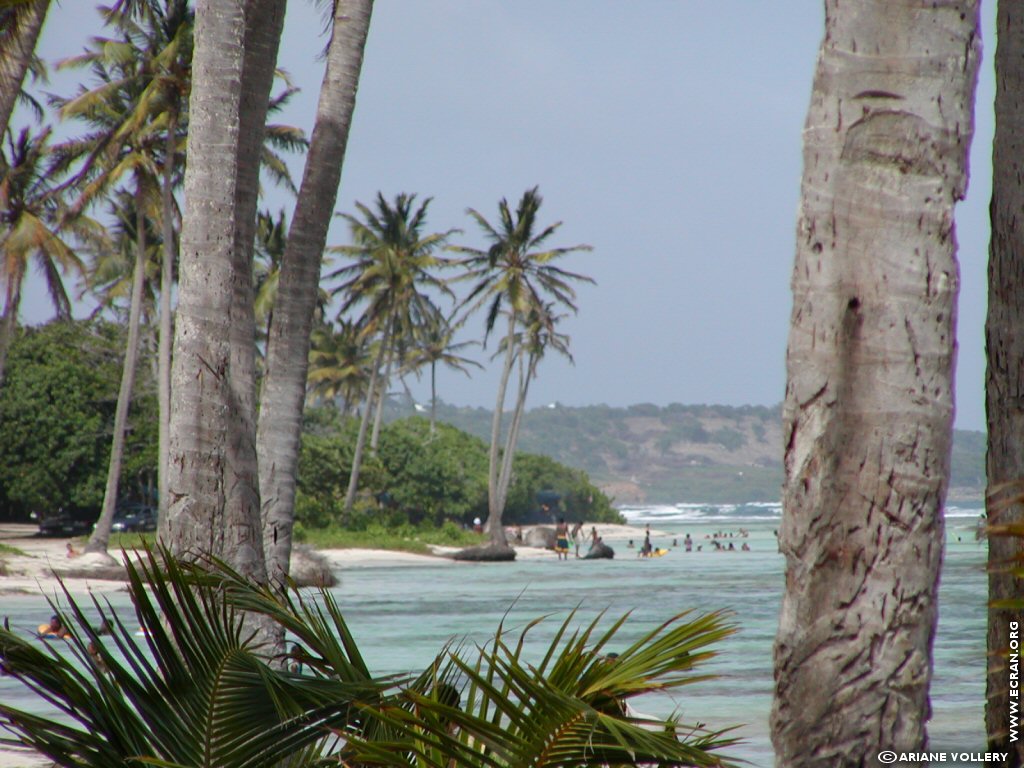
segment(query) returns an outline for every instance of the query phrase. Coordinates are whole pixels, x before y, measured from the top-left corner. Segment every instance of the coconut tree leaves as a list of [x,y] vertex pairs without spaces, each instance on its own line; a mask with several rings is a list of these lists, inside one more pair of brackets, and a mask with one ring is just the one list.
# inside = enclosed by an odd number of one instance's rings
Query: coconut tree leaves
[[365,678],[353,683],[337,676],[302,676],[266,663],[235,606],[226,601],[218,583],[195,578],[188,568],[163,554],[146,556],[138,565],[126,560],[133,603],[145,640],[141,643],[111,609],[94,600],[94,606],[112,630],[108,638],[91,627],[83,610],[67,595],[72,610],[62,618],[73,629],[66,648],[40,645],[5,630],[0,632],[0,651],[6,671],[18,678],[65,716],[53,721],[0,703],[0,723],[18,736],[17,742],[35,749],[62,766],[110,766],[132,764],[218,768],[268,766],[296,756],[310,757],[320,752],[325,741],[333,741],[329,728],[343,729],[351,720],[354,703],[375,695],[380,685]]
[[[709,647],[733,631],[720,614],[675,616],[631,643],[621,640],[629,615],[602,629],[603,615],[581,628],[574,612],[560,625],[539,658],[531,637],[543,620],[533,621],[516,634],[502,626],[487,645],[449,643],[419,676],[373,677],[330,593],[306,594],[254,585],[220,561],[180,562],[163,551],[126,561],[130,591],[143,641],[105,604],[94,598],[92,607],[111,632],[102,636],[70,594],[64,620],[73,629],[66,643],[44,644],[0,629],[0,650],[4,668],[59,711],[55,720],[0,703],[0,725],[16,736],[5,741],[32,747],[61,766],[155,765],[165,768],[255,768],[259,766],[420,766],[424,768],[541,766],[726,765],[716,751],[732,742],[722,732],[636,714],[628,703],[639,695],[670,691],[706,678],[694,670],[715,654]],[[273,622],[288,634],[288,652],[268,660],[254,640],[253,621]]]

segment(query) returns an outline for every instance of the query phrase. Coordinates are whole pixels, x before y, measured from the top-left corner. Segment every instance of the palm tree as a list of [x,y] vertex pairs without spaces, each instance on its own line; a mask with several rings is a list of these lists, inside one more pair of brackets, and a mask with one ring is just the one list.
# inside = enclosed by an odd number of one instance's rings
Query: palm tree
[[924,750],[939,571],[944,541],[942,511],[949,476],[953,407],[952,392],[958,274],[953,216],[954,203],[963,197],[979,54],[978,3],[909,5],[827,2],[826,23],[804,135],[804,170],[793,281],[794,300],[787,356],[787,386],[784,408],[785,481],[779,547],[786,560],[785,590],[775,648],[775,697],[770,720],[778,766],[875,764],[881,749],[905,752]]
[[343,402],[341,413],[347,416],[365,400],[373,355],[366,338],[358,324],[352,321],[340,320],[336,328],[333,324],[323,324],[313,331],[309,359],[309,372],[308,377],[310,398],[315,401],[330,401],[340,397]]
[[502,462],[498,477],[498,503],[501,510],[505,507],[511,482],[514,455],[530,383],[536,376],[537,367],[547,351],[551,349],[572,361],[572,357],[569,351],[569,337],[556,331],[555,327],[566,315],[554,315],[554,303],[531,308],[523,323],[523,330],[514,340],[518,365],[518,383],[515,402],[502,454]]
[[[74,182],[82,189],[76,207],[80,209],[106,194],[126,177],[133,177],[138,212],[152,203],[159,189],[159,210],[150,214],[161,223],[163,244],[160,271],[160,322],[158,336],[158,397],[160,405],[158,479],[160,508],[166,505],[166,467],[170,389],[171,293],[176,250],[175,222],[178,215],[173,189],[180,184],[186,122],[183,118],[189,85],[193,15],[186,0],[137,0],[104,10],[107,24],[115,29],[115,38],[94,38],[91,50],[60,63],[60,68],[89,68],[97,81],[91,89],[83,86],[73,98],[53,98],[63,117],[85,122],[91,131],[58,146],[58,167],[71,168],[78,165]],[[95,551],[105,550],[118,492],[115,469],[120,460],[119,452],[113,449],[108,484],[109,495],[89,547]],[[124,396],[131,399],[133,368],[126,364],[122,386]],[[128,346],[138,345],[138,329],[129,328]],[[133,361],[138,350],[126,349],[126,363]],[[145,244],[140,238],[138,259],[144,259]],[[122,403],[118,410],[127,413],[127,404]],[[137,225],[135,231],[144,235],[144,228]],[[138,322],[138,311],[129,313]],[[113,440],[119,442],[117,426]]]
[[117,503],[129,408],[131,403],[140,344],[139,339],[148,259],[147,230],[150,226],[147,220],[145,205],[152,196],[147,194],[146,175],[137,175],[134,195],[124,195],[131,198],[135,220],[133,229],[134,261],[131,271],[131,287],[128,322],[128,335],[120,385],[116,407],[108,472],[103,505],[100,516],[85,548],[86,552],[106,553]]
[[421,367],[429,365],[430,369],[431,400],[430,415],[430,436],[436,433],[436,415],[437,395],[436,376],[438,364],[442,364],[451,370],[460,372],[469,377],[468,366],[483,368],[478,362],[457,354],[462,350],[478,343],[473,341],[454,342],[456,330],[451,321],[439,313],[425,324],[414,330],[412,345],[404,360],[402,374],[413,373],[418,377]]
[[484,343],[503,313],[508,323],[504,338],[504,361],[492,423],[489,463],[488,521],[487,526],[493,547],[508,549],[502,523],[503,507],[499,493],[499,441],[507,388],[518,351],[516,340],[518,327],[530,313],[546,305],[545,297],[550,296],[556,305],[576,312],[574,282],[594,283],[591,278],[559,268],[551,262],[574,252],[592,250],[588,244],[542,250],[560,226],[561,221],[539,230],[537,213],[543,200],[536,186],[524,193],[513,215],[506,198],[499,202],[499,223],[493,226],[477,211],[469,208],[468,212],[491,243],[487,250],[459,246],[456,250],[468,255],[462,262],[468,271],[458,279],[475,281],[463,304],[469,314],[487,306]]
[[260,485],[265,545],[272,580],[288,573],[294,517],[295,486],[312,330],[324,247],[337,196],[373,5],[372,0],[335,0],[326,64],[308,156],[281,267],[279,283],[279,299],[267,343],[266,366],[258,424],[257,445],[261,470]]
[[8,128],[11,115],[21,90],[27,72],[31,68],[36,44],[50,4],[50,0],[7,0],[0,9],[0,135],[4,135]]
[[1024,420],[1016,404],[1024,361],[1024,340],[1020,335],[1024,314],[1020,298],[1024,293],[1024,242],[1017,226],[1017,213],[1024,202],[1024,185],[1012,166],[1024,136],[1024,115],[1015,95],[1024,84],[1020,55],[1024,47],[1024,23],[1005,2],[997,4],[999,34],[995,58],[996,75],[995,124],[988,287],[986,408],[988,445],[986,510],[989,523],[1016,528],[1018,536],[989,536],[988,545],[990,611],[988,618],[987,644],[986,727],[989,749],[1011,755],[1005,765],[1024,766],[1024,741],[1011,738],[1011,715],[1018,702],[1012,695],[1009,673],[1010,624],[1020,616],[1020,607],[1006,604],[1024,594],[1024,575],[1008,566],[1023,561],[1024,537],[1020,535],[1024,512],[1019,483],[1024,476],[1024,458],[1019,447]]
[[278,291],[280,267],[286,243],[287,225],[283,208],[275,220],[269,211],[262,211],[257,214],[256,231],[256,239],[254,247],[254,290],[255,312],[258,334],[265,343],[268,338]]
[[[619,636],[629,616],[607,623],[603,616],[581,626],[572,612],[555,630],[539,661],[526,658],[523,649],[539,619],[516,635],[501,627],[484,646],[446,644],[420,674],[374,677],[330,592],[306,600],[296,590],[261,587],[221,564],[194,565],[150,555],[137,565],[128,559],[131,600],[148,640],[141,645],[134,635],[135,619],[129,626],[98,600],[90,608],[111,631],[104,636],[70,595],[68,611],[53,607],[70,631],[67,653],[55,654],[19,634],[0,628],[0,653],[6,673],[74,717],[56,720],[0,702],[0,726],[61,767],[100,768],[137,762],[205,768],[268,768],[281,765],[413,766],[423,768],[461,766],[573,768],[651,764],[662,766],[730,766],[720,751],[734,742],[705,726],[630,714],[628,701],[644,694],[674,692],[707,678],[699,669],[716,654],[712,647],[733,632],[721,614],[673,616],[630,643]],[[294,642],[279,664],[269,664],[239,618],[243,611],[288,632]]]
[[398,194],[392,207],[379,192],[376,212],[361,203],[356,204],[364,220],[348,214],[341,215],[349,223],[353,245],[332,248],[334,252],[352,257],[354,262],[331,273],[329,277],[343,281],[333,292],[344,296],[339,314],[343,315],[359,305],[363,305],[364,333],[378,337],[379,346],[371,368],[371,375],[359,430],[345,504],[345,513],[352,511],[373,403],[387,391],[387,372],[381,377],[382,365],[387,371],[401,341],[412,329],[437,313],[427,289],[443,293],[451,292],[433,272],[448,262],[434,254],[454,232],[422,234],[430,198],[413,211],[416,195]]
[[62,274],[84,275],[86,266],[68,243],[68,237],[87,242],[100,242],[103,232],[97,223],[85,217],[70,219],[64,216],[55,176],[47,168],[49,127],[34,135],[27,127],[16,138],[8,131],[6,152],[0,152],[0,269],[0,280],[5,288],[5,299],[0,322],[0,383],[2,383],[7,352],[17,321],[23,281],[33,261],[44,277],[59,320],[71,317],[71,305],[64,286]]
[[[106,21],[116,27],[117,37],[94,39],[92,51],[61,63],[62,68],[89,66],[97,82],[91,89],[83,86],[73,99],[53,98],[65,118],[77,119],[89,125],[90,133],[58,145],[56,168],[65,169],[81,162],[73,182],[82,189],[74,209],[81,210],[124,180],[133,188],[136,243],[127,344],[115,421],[103,509],[85,550],[105,553],[116,508],[127,415],[133,392],[147,264],[146,209],[151,207],[165,219],[164,232],[173,238],[171,195],[178,141],[177,133],[180,102],[181,55],[191,18],[181,2],[166,15],[149,3],[140,4],[144,24],[136,23],[128,12],[109,9]],[[157,198],[162,182],[164,194]],[[161,153],[171,154],[160,162]],[[165,242],[165,262],[169,260]]]

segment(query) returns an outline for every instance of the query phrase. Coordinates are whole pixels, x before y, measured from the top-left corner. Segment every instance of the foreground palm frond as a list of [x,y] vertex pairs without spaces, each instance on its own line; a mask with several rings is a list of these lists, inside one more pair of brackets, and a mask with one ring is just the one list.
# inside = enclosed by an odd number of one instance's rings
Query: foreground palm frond
[[700,725],[685,725],[673,719],[660,720],[634,714],[627,701],[642,694],[668,690],[708,678],[692,673],[695,666],[715,655],[706,647],[732,633],[718,613],[687,620],[687,614],[677,615],[617,654],[608,652],[629,617],[624,616],[599,635],[600,616],[582,631],[571,632],[575,613],[563,621],[542,660],[533,665],[523,656],[528,635],[540,621],[531,622],[513,642],[502,627],[488,646],[474,648],[475,661],[467,661],[468,654],[459,648],[446,648],[418,681],[395,697],[391,706],[365,714],[380,724],[372,740],[354,736],[345,748],[359,765],[411,765],[438,768],[454,766],[491,766],[505,768],[521,766],[698,766],[725,765],[724,759],[712,753],[735,742]]
[[0,629],[0,647],[4,668],[62,713],[61,720],[50,720],[0,703],[0,725],[18,738],[4,740],[33,748],[61,766],[108,768],[140,759],[155,765],[217,768],[271,766],[290,756],[321,752],[329,728],[345,727],[353,721],[354,705],[364,697],[373,700],[378,688],[365,679],[355,682],[333,678],[311,679],[267,665],[244,628],[243,618],[211,584],[197,584],[180,563],[151,556],[137,567],[127,560],[132,600],[146,641],[140,643],[114,612],[94,599],[102,623],[112,628],[109,638],[90,625],[84,611],[67,595],[71,608],[62,618],[73,631],[66,648],[59,642],[43,645]]
[[[180,563],[163,551],[128,565],[132,601],[146,638],[142,646],[107,605],[92,604],[112,630],[109,638],[91,626],[84,611],[66,594],[73,631],[66,648],[60,642],[43,645],[0,629],[0,657],[4,668],[62,713],[58,721],[0,704],[0,725],[14,736],[4,741],[32,747],[62,766],[111,766],[137,763],[176,768],[256,768],[260,766],[420,766],[430,768],[633,766],[706,766],[727,764],[714,751],[733,743],[720,732],[636,715],[627,702],[642,694],[671,690],[706,678],[693,670],[714,654],[708,647],[733,632],[720,615],[676,616],[626,647],[618,647],[628,615],[599,632],[603,616],[577,630],[575,613],[562,623],[540,659],[528,660],[527,641],[539,619],[514,636],[501,626],[487,646],[447,645],[420,676],[373,678],[331,594],[322,591],[309,598],[294,590],[255,586],[219,561]],[[247,627],[266,620],[286,629],[289,649],[266,659],[267,649],[256,647]]]

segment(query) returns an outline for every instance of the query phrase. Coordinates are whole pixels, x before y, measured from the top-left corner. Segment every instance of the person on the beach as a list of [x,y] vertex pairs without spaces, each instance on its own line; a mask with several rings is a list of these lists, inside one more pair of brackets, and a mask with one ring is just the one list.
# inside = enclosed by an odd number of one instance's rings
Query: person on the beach
[[563,518],[559,518],[555,533],[556,537],[555,551],[559,560],[564,559],[568,560],[569,544],[569,529]]
[[693,542],[691,538],[689,533],[687,533],[684,539],[684,548],[686,552],[691,552],[693,547]]
[[582,522],[577,521],[572,530],[571,535],[575,549],[575,556],[578,560],[580,556],[580,548],[584,539],[583,526]]

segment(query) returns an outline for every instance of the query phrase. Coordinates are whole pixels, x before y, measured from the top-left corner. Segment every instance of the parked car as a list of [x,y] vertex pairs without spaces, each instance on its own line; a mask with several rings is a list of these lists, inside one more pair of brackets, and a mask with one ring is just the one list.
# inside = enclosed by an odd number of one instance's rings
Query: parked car
[[60,508],[54,511],[40,513],[32,512],[31,518],[38,521],[39,528],[38,535],[43,536],[74,536],[89,533],[98,515],[97,510],[68,509]]
[[112,532],[144,532],[155,531],[157,527],[157,511],[153,506],[142,504],[121,506],[116,510],[111,528]]

